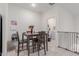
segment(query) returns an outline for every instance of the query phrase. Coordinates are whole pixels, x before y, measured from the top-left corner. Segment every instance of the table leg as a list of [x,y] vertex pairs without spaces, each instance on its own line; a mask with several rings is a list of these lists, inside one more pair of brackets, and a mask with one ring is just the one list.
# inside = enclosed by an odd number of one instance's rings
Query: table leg
[[27,39],[27,44],[28,56],[30,55],[30,50],[29,43],[29,39]]
[[46,35],[46,49],[48,52],[48,35]]

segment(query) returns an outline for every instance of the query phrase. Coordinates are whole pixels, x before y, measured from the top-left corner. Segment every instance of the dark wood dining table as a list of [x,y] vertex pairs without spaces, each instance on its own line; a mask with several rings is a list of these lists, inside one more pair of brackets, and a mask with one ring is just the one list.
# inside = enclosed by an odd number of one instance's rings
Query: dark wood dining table
[[[28,37],[27,38],[27,45],[28,55],[29,57],[30,52],[29,43],[30,45],[30,40],[32,40],[33,41],[35,37],[36,39],[38,35],[39,37],[39,33],[38,32],[32,33],[28,33],[24,32],[23,35],[24,36]],[[45,38],[46,44],[45,42],[47,52],[48,50],[48,34],[46,32],[45,37]],[[29,38],[33,37],[32,38],[32,39]]]

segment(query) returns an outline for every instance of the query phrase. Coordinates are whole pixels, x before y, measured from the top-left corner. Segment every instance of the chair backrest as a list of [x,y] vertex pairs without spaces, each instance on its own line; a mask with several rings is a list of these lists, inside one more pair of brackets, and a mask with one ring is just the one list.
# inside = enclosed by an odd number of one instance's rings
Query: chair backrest
[[44,41],[45,41],[45,33],[46,35],[45,31],[41,31],[40,33],[39,31],[39,40]]
[[23,35],[27,32],[23,32],[22,35],[22,40],[24,40],[22,41],[27,40],[27,36],[25,36]]

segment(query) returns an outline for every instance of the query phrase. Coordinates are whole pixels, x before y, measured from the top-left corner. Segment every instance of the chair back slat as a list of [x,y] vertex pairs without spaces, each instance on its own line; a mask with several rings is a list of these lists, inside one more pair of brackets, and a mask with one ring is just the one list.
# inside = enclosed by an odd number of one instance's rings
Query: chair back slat
[[41,31],[40,33],[39,31],[39,40],[41,41],[45,41],[45,31]]
[[20,41],[19,37],[19,33],[17,32],[16,31],[18,43]]

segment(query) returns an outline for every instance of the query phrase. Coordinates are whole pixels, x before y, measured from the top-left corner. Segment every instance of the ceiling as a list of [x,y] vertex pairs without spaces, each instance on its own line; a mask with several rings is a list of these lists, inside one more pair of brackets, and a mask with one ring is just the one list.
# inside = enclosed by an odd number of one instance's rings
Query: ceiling
[[62,4],[57,4],[62,7],[73,14],[74,15],[76,16],[79,15],[79,3],[60,3]]
[[75,15],[79,15],[79,3],[56,3],[53,5],[49,5],[49,3],[36,3],[36,7],[34,9],[31,5],[31,3],[10,3],[10,5],[20,6],[21,7],[26,8],[33,11],[39,12],[43,12],[49,10],[55,6],[60,6],[64,8],[70,12]]
[[51,5],[48,3],[36,3],[36,7],[35,8],[30,5],[33,3],[10,3],[10,5],[20,6],[21,7],[26,8],[33,11],[39,12],[43,12],[48,10],[54,6],[52,5]]

